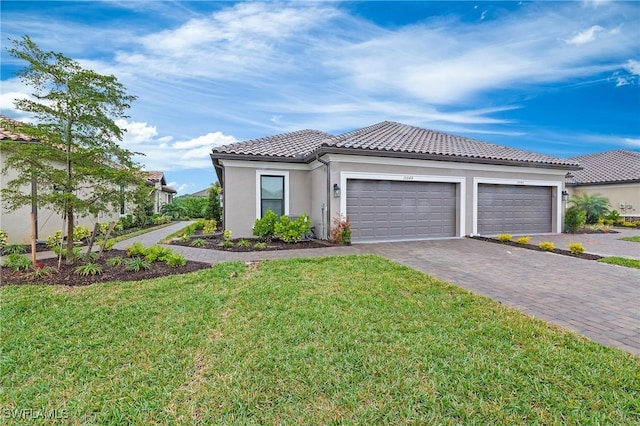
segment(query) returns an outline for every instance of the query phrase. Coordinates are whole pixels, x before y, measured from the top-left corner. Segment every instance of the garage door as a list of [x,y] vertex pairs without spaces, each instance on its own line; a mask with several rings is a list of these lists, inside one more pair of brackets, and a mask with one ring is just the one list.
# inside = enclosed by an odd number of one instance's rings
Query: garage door
[[347,214],[351,223],[353,241],[375,241],[451,237],[456,236],[456,184],[448,183],[390,181],[348,179],[347,184]]
[[480,184],[478,184],[478,233],[482,235],[493,235],[501,233],[519,234],[552,232],[552,187],[481,184]]

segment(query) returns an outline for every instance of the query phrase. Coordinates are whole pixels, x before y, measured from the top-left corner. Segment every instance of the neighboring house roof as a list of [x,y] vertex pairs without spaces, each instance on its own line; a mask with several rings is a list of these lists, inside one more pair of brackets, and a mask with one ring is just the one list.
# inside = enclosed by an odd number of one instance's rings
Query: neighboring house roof
[[209,195],[209,193],[208,192],[210,188],[205,188],[205,189],[198,191],[189,195],[189,196],[196,197],[208,197]]
[[[0,140],[27,141],[33,141],[33,138],[29,136],[19,132],[15,132],[15,127],[24,126],[24,123],[19,122],[4,115],[0,115]],[[11,127],[14,126],[13,130]]]
[[479,162],[499,164],[537,165],[575,169],[581,168],[578,163],[518,149],[485,142],[394,122],[386,121],[336,136],[314,130],[305,130],[257,139],[214,148],[211,155],[214,162],[219,158],[243,158],[268,161],[299,161],[310,162],[318,155],[329,153],[343,153],[454,161]]
[[583,167],[583,169],[572,172],[573,178],[568,184],[576,186],[594,184],[620,183],[625,182],[627,183],[640,182],[640,152],[624,150],[615,150],[606,152],[572,157],[567,160],[579,162]]
[[143,177],[148,183],[153,184],[160,183],[162,192],[177,193],[175,189],[171,187],[166,185],[167,183],[163,172],[159,171],[142,171]]

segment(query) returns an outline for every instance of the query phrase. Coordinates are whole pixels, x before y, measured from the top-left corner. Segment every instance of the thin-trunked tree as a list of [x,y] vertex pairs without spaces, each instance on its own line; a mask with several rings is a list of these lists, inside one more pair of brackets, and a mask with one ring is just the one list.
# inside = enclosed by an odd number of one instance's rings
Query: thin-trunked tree
[[[73,261],[73,230],[75,217],[117,210],[125,197],[135,192],[127,189],[143,184],[138,166],[132,159],[134,153],[120,147],[123,131],[113,121],[119,118],[127,118],[125,112],[136,97],[127,94],[123,85],[113,76],[105,76],[83,68],[75,61],[59,53],[42,51],[27,35],[19,40],[13,40],[14,47],[8,50],[12,56],[29,64],[18,73],[23,82],[34,90],[33,99],[20,99],[15,101],[16,108],[32,114],[37,124],[29,125],[14,124],[19,132],[36,142],[5,142],[2,147],[7,156],[3,174],[10,168],[17,170],[18,178],[8,182],[2,193],[3,202],[10,211],[31,203],[34,196],[39,205],[47,206],[61,213],[66,219],[67,234],[66,257],[68,263]],[[38,189],[35,195],[24,193],[24,187],[35,182]]]

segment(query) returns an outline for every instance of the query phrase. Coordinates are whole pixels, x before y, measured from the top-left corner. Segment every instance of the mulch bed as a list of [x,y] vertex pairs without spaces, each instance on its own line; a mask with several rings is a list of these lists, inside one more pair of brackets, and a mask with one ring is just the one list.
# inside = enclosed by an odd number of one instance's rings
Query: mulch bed
[[477,236],[469,238],[506,245],[538,251],[554,253],[578,258],[588,260],[597,260],[603,258],[603,256],[593,254],[585,253],[576,254],[568,250],[561,249],[557,249],[557,248],[552,251],[542,250],[539,246],[532,244],[520,244],[516,242],[512,241],[503,242],[493,238]]
[[[169,244],[182,246],[233,252],[273,251],[282,250],[303,249],[333,247],[335,245],[327,241],[315,240],[302,241],[297,243],[289,243],[276,239],[266,242],[267,246],[263,249],[258,249],[254,247],[255,243],[262,241],[258,239],[232,239],[233,247],[222,247],[223,240],[221,235],[217,234],[211,235],[204,235],[197,233],[190,237],[189,241],[183,241],[179,239],[172,240]],[[194,239],[201,239],[206,242],[206,245],[199,247],[192,246]],[[238,246],[238,243],[243,240],[250,243],[249,247]]]
[[57,272],[58,258],[38,260],[43,267],[50,266],[57,269],[47,277],[34,278],[31,271],[24,272],[6,268],[1,268],[1,285],[39,284],[48,285],[83,286],[110,281],[135,281],[191,272],[212,267],[207,263],[188,261],[184,267],[172,268],[167,266],[165,262],[153,262],[149,270],[142,270],[138,272],[127,271],[124,265],[118,266],[110,266],[105,263],[107,259],[118,256],[126,258],[126,252],[119,250],[104,252],[101,258],[93,262],[100,265],[103,271],[101,275],[85,276],[76,274],[75,269],[83,263],[77,261],[74,265],[67,266],[63,258],[61,269]]

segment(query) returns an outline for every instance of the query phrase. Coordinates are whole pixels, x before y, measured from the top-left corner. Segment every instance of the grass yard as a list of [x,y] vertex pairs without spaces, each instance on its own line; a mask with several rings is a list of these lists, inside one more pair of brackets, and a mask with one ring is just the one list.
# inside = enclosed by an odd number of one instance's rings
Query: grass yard
[[601,345],[382,258],[368,255],[263,262],[259,264],[227,263],[195,273],[137,282],[100,284],[87,287],[13,286],[0,288],[2,334],[0,412],[14,424],[50,424],[43,417],[16,419],[16,410],[42,410],[64,416],[64,422],[76,424],[167,424],[260,423],[323,424],[344,422],[350,424],[640,424],[640,358]]
[[635,242],[636,242],[640,243],[640,235],[636,236],[634,236],[624,237],[620,238],[620,240]]
[[613,257],[606,257],[597,261],[604,263],[621,266],[632,268],[640,269],[640,259],[629,258],[612,256]]

